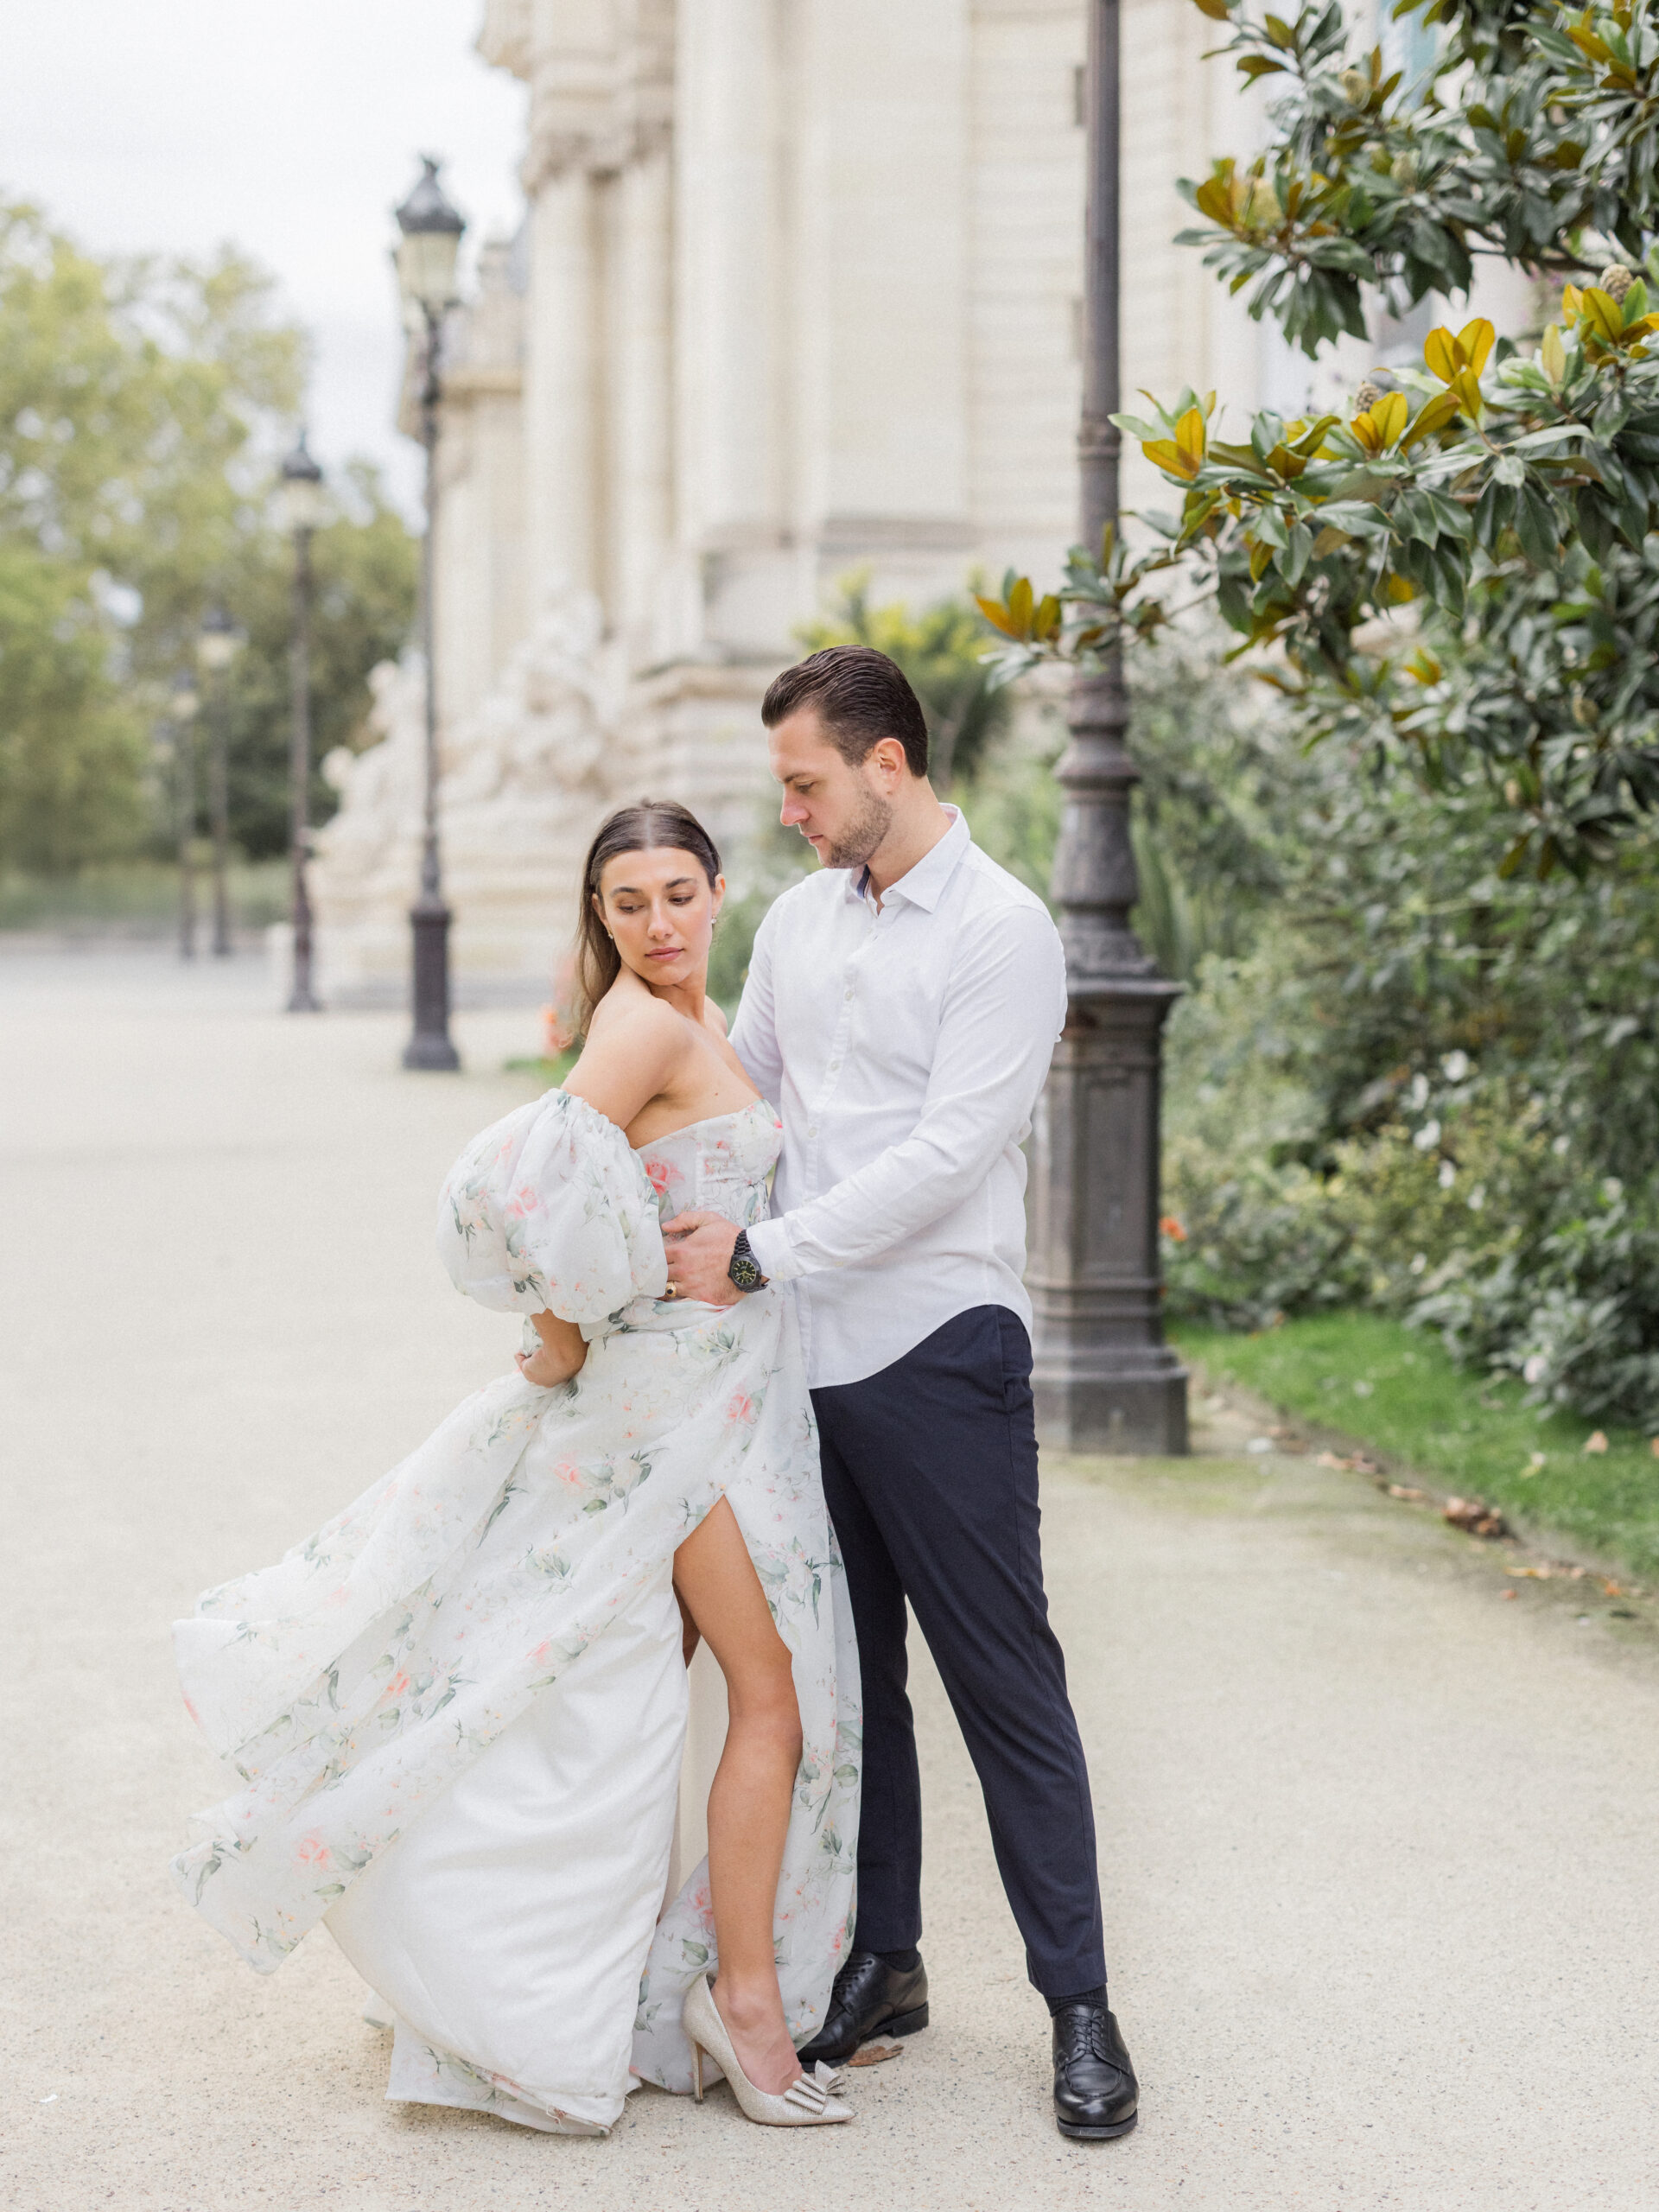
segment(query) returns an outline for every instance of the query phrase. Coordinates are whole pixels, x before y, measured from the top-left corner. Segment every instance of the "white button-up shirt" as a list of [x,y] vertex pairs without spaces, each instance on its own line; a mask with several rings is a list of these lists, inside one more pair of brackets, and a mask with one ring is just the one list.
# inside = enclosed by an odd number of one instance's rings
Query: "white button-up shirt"
[[851,1382],[880,1371],[955,1316],[981,1304],[1005,1306],[1031,1325],[1025,1286],[1024,1141],[1066,1010],[1064,961],[1058,933],[1042,901],[974,846],[959,812],[944,838],[876,904],[862,870],[822,870],[780,896],[760,927],[732,1041],[753,1083],[780,1110],[785,1131],[772,1219],[749,1230],[749,1245],[764,1273],[780,1281],[797,1278],[810,1382],[815,1388]]

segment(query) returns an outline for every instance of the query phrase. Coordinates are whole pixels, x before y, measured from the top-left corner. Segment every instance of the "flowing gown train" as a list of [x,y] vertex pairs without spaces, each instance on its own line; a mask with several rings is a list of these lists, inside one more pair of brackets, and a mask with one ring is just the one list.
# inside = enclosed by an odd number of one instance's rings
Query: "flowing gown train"
[[410,1459],[281,1562],[207,1593],[175,1637],[186,1703],[238,1779],[233,1794],[197,1818],[202,1838],[173,1863],[187,1897],[256,1968],[271,1972],[320,1920],[396,2017],[390,2097],[480,2109],[554,2133],[606,2133],[639,2079],[687,2091],[691,2064],[678,2018],[685,1988],[716,1963],[706,1860],[667,1897],[688,1702],[672,1554],[721,1495],[730,1502],[791,1659],[804,1736],[774,1917],[779,1976],[791,2034],[804,2042],[821,2021],[853,1916],[860,1752],[856,1656],[842,1571],[823,1503],[814,1427],[789,1292],[773,1286],[725,1309],[665,1300],[661,1220],[696,1205],[746,1224],[762,1217],[781,1132],[762,1101],[632,1151],[615,1127],[582,1101],[556,1090],[484,1131],[450,1172],[440,1208],[439,1249],[458,1287],[489,1306],[579,1321],[591,1348],[580,1376],[550,1390],[508,1375],[468,1398]]

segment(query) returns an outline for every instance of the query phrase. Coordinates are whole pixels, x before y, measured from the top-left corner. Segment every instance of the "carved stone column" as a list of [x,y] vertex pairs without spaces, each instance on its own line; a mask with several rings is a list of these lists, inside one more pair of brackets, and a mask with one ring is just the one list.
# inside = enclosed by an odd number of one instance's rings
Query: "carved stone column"
[[[1121,659],[1115,655],[1103,671],[1076,680],[1068,715],[1071,740],[1055,772],[1065,797],[1052,883],[1068,970],[1068,1016],[1037,1118],[1034,1149],[1034,1248],[1028,1278],[1035,1318],[1033,1389],[1044,1440],[1062,1450],[1178,1454],[1187,1450],[1186,1374],[1163,1339],[1159,1261],[1160,1029],[1179,986],[1162,977],[1133,932],[1128,917],[1139,891],[1128,814],[1136,772],[1124,741],[1130,712]],[[1085,261],[1084,397],[1080,442],[1082,541],[1098,548],[1105,523],[1117,521],[1119,437],[1108,418],[1119,408],[1119,0],[1089,0],[1089,165]]]

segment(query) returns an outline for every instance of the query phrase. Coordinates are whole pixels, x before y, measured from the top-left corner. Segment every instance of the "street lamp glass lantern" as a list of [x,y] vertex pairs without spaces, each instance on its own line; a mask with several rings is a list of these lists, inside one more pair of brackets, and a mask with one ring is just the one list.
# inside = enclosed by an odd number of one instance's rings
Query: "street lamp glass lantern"
[[210,607],[203,616],[197,640],[197,659],[204,671],[215,675],[229,669],[245,640],[231,616],[221,606]]
[[447,199],[438,181],[438,163],[433,157],[423,156],[423,175],[396,213],[400,238],[396,257],[398,282],[406,308],[416,308],[432,318],[442,314],[456,302],[456,273],[461,238],[466,227],[464,219]]
[[277,523],[283,534],[293,537],[318,531],[326,520],[327,504],[321,468],[308,451],[305,430],[302,429],[296,447],[282,461],[276,496]]

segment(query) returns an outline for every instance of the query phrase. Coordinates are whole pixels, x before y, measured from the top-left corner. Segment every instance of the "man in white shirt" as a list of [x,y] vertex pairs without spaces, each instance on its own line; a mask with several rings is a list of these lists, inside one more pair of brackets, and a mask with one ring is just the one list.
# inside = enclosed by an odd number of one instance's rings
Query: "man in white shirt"
[[906,2034],[927,2024],[927,1986],[919,1955],[921,1827],[918,1765],[906,1681],[906,1599],[929,1643],[979,1775],[1002,1880],[1027,1947],[1028,1974],[1052,2013],[1056,2122],[1074,2138],[1116,2137],[1135,2125],[1137,2085],[1107,1998],[1090,1790],[1042,1586],[1020,1151],[1067,1007],[1061,944],[1044,904],[974,846],[962,815],[939,803],[928,783],[926,723],[912,689],[893,661],[864,647],[823,650],[776,680],[761,707],[785,823],[799,826],[824,867],[778,899],[760,927],[732,1040],[749,1075],[784,1119],[773,1218],[742,1233],[713,1215],[689,1213],[670,1226],[670,1274],[680,1294],[725,1303],[769,1280],[794,1280],[821,1445],[824,1489],[845,1562],[860,1650],[865,1726],[857,1925],[823,2027],[803,2056],[840,2062],[875,2033]]

